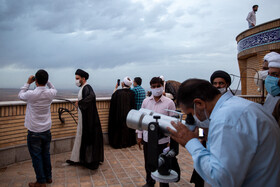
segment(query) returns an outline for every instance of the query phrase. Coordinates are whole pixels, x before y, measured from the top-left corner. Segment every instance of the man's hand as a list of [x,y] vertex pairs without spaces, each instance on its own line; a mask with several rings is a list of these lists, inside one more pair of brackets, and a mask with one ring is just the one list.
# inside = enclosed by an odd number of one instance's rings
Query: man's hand
[[75,105],[78,110],[78,101],[76,101],[74,105]]
[[115,87],[116,90],[119,86],[118,84],[118,82]]
[[35,80],[34,79],[34,75],[31,75],[28,79],[27,83],[30,84],[32,84]]
[[180,122],[176,123],[172,121],[171,123],[173,126],[177,131],[177,132],[168,127],[167,126],[167,130],[171,133],[171,138],[183,146],[185,146],[189,140],[191,140],[193,138],[198,138],[198,128],[196,128],[194,132],[190,131],[185,125]]
[[144,139],[140,138],[137,138],[137,143],[138,145],[140,150],[142,150],[142,140]]

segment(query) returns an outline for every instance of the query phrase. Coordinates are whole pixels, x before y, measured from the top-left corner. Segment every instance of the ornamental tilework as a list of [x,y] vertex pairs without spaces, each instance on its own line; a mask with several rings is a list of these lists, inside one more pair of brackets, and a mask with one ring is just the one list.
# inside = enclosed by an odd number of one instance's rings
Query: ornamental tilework
[[243,51],[251,48],[269,44],[276,43],[280,42],[280,27],[272,29],[262,32],[261,32],[245,38],[239,41],[237,46],[238,52],[239,53]]

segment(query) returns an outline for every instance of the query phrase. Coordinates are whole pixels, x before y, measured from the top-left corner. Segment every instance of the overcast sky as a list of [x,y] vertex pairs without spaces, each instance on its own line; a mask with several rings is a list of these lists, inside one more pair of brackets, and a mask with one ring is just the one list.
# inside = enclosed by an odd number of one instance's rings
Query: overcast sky
[[[253,4],[259,4],[257,15],[257,25],[280,17],[280,0],[274,0],[174,0],[57,0],[42,1],[34,0],[0,0],[0,88],[19,88],[26,82],[29,75],[34,74],[39,68],[49,71],[50,79],[57,89],[66,88],[75,88],[74,73],[77,68],[85,69],[90,74],[89,83],[96,89],[113,89],[118,78],[139,76],[143,78],[143,86],[147,88],[152,77],[164,75],[167,80],[176,80],[181,82],[189,78],[201,78],[209,80],[210,75],[216,70],[220,69],[232,74],[239,75],[237,56],[236,36],[249,27],[245,19]],[[234,90],[239,79],[235,79],[232,87]]]

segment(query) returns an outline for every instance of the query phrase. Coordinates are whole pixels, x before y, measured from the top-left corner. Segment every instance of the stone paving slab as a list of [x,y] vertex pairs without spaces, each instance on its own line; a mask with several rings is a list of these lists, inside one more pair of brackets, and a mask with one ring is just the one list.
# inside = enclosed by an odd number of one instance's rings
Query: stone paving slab
[[[97,170],[90,170],[81,166],[71,166],[65,163],[66,160],[70,158],[71,152],[61,153],[62,154],[51,155],[53,178],[53,183],[46,186],[51,187],[108,187],[139,187],[145,184],[145,175],[143,151],[139,150],[138,146],[122,149],[114,149],[107,145],[105,145],[104,150],[105,157],[104,162]],[[7,167],[0,169],[0,187],[27,187],[29,182],[33,182],[36,181],[35,174],[33,169],[31,160],[11,165]],[[181,180],[177,183],[170,183],[170,186],[183,186],[190,187],[195,185],[189,183],[190,178],[193,170],[193,163],[190,154],[182,147],[180,147],[180,153],[177,157],[181,170]],[[159,186],[158,183],[154,186]]]

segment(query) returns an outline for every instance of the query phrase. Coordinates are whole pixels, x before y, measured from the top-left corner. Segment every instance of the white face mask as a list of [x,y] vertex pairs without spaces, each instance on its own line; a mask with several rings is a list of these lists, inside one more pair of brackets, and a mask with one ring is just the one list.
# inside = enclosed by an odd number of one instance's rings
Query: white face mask
[[75,80],[75,83],[77,87],[80,87],[81,85],[80,80]]
[[158,87],[160,88],[155,88],[151,89],[152,91],[152,95],[158,97],[162,95],[163,93],[163,87]]
[[227,88],[225,87],[223,88],[218,88],[218,90],[219,90],[221,94],[223,94],[227,92]]
[[[195,124],[198,125],[200,127],[205,128],[209,128],[210,121],[208,116],[206,112],[206,110],[204,107],[204,112],[205,120],[201,121],[199,124]],[[199,120],[196,115],[196,111],[195,104],[194,105],[194,116]]]

